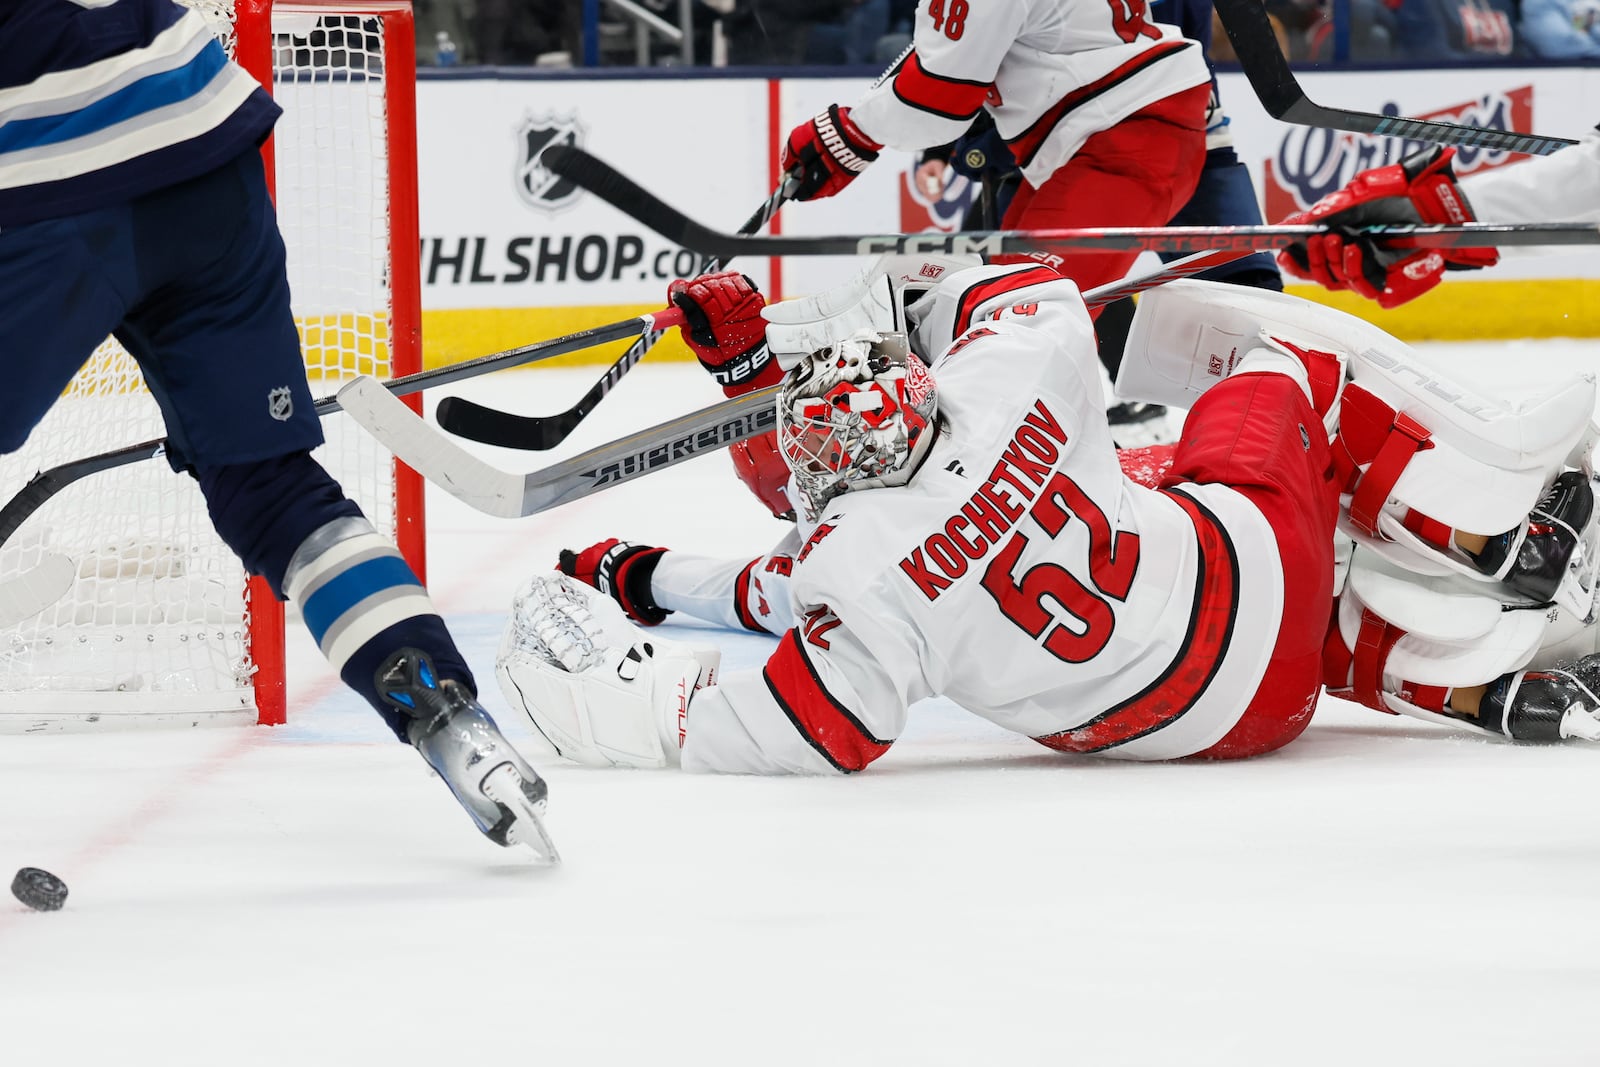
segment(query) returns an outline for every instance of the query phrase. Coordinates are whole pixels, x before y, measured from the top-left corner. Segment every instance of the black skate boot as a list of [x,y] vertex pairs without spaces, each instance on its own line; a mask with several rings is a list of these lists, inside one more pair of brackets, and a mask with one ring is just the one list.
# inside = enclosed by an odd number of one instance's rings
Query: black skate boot
[[1571,664],[1548,670],[1517,672],[1503,676],[1490,684],[1479,704],[1477,723],[1485,729],[1516,740],[1555,742],[1569,739],[1600,740],[1600,701],[1596,687],[1600,682],[1600,655],[1591,655]]
[[1475,566],[1485,574],[1495,575],[1515,592],[1536,602],[1550,602],[1559,587],[1579,538],[1590,520],[1594,504],[1593,491],[1585,475],[1578,471],[1569,471],[1558,476],[1530,515],[1529,521],[1522,527],[1490,539],[1480,553],[1472,557]]
[[432,661],[423,651],[407,648],[394,653],[378,670],[375,681],[385,701],[410,715],[409,741],[442,778],[485,836],[503,846],[526,844],[549,863],[559,863],[559,856],[541,821],[547,806],[547,784],[501,735],[495,722],[465,687],[454,681],[438,679]]
[[1119,402],[1107,408],[1107,418],[1114,443],[1119,448],[1132,448],[1171,443],[1175,438],[1167,419],[1168,410],[1164,405],[1136,402]]

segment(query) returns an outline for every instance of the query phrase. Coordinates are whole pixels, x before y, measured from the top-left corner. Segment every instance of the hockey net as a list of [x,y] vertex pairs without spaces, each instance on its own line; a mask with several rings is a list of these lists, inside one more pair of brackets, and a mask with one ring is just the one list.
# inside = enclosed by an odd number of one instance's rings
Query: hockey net
[[[279,723],[285,720],[284,610],[261,581],[248,582],[242,567],[213,531],[196,484],[158,458],[83,479],[48,501],[0,550],[0,582],[21,573],[50,553],[64,553],[78,568],[69,594],[50,609],[0,634],[0,732],[229,721]],[[420,369],[420,286],[416,274],[415,44],[409,3],[372,0],[314,3],[293,0],[179,0],[200,11],[229,52],[271,91],[285,111],[265,151],[286,246],[294,310],[314,396],[333,392],[341,378],[361,373],[387,378]],[[38,470],[164,435],[160,413],[127,352],[110,339],[97,350],[20,452],[0,458],[0,490],[8,499]],[[343,415],[322,420],[328,443],[315,454],[380,529],[397,540],[419,575],[425,566],[421,482]]]

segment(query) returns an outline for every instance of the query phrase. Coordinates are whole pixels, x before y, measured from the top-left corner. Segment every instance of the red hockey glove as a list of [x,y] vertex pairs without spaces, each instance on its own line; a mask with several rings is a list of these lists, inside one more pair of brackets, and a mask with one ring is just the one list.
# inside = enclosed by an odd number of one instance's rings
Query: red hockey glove
[[734,397],[780,382],[783,373],[777,361],[771,357],[765,342],[765,322],[760,313],[766,301],[749,278],[734,271],[672,281],[668,290],[668,301],[684,312],[683,338],[702,364],[721,385],[726,396]]
[[883,146],[864,134],[849,118],[849,108],[831,104],[825,111],[797,127],[790,133],[780,158],[780,167],[785,173],[794,175],[799,183],[793,199],[804,201],[829,197],[839,192],[874,161]]
[[776,430],[733,444],[728,450],[737,476],[777,519],[794,522],[795,510],[787,495],[787,484],[790,478],[790,470],[777,443]]
[[559,554],[557,570],[595,588],[616,600],[631,619],[644,625],[657,625],[673,612],[658,606],[651,591],[651,577],[666,549],[623,542],[613,538],[577,552],[563,549]]
[[[1445,270],[1477,269],[1498,263],[1498,252],[1492,248],[1424,249],[1385,249],[1368,239],[1334,232],[1291,245],[1277,256],[1280,267],[1294,276],[1311,280],[1331,290],[1350,289],[1391,309],[1437,286]],[[1475,221],[1475,216],[1449,165],[1455,150],[1433,146],[1395,164],[1363,172],[1343,188],[1323,198],[1309,210],[1283,219],[1284,224],[1324,223],[1342,227],[1408,224],[1457,224]]]

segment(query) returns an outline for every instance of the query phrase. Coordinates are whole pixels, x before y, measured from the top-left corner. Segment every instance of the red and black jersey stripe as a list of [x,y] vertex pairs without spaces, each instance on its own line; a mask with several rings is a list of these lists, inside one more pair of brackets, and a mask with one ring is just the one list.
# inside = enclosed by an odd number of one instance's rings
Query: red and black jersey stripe
[[1052,131],[1069,113],[1145,70],[1155,63],[1191,46],[1192,42],[1185,40],[1177,40],[1153,47],[1128,61],[1094,82],[1078,88],[1067,94],[1017,137],[1008,142],[1020,166],[1025,167],[1029,165]]
[[952,335],[958,337],[971,329],[973,316],[981,305],[998,296],[1033,285],[1060,280],[1062,276],[1053,269],[1043,266],[1037,266],[983,280],[967,288],[959,297]]
[[790,629],[764,667],[763,676],[771,695],[807,743],[837,770],[847,773],[861,770],[887,751],[892,742],[875,738],[853,713],[829,694],[806,655],[797,629]]
[[749,609],[750,585],[754,569],[762,560],[758,557],[745,566],[736,577],[733,597],[735,612],[742,626],[747,629],[759,633],[767,633],[766,627],[761,626]]
[[1132,741],[1170,724],[1188,712],[1203,695],[1228,654],[1239,608],[1239,568],[1236,547],[1214,514],[1193,498],[1175,489],[1162,490],[1182,507],[1195,527],[1199,548],[1196,579],[1189,629],[1182,646],[1158,678],[1133,697],[1073,729],[1035,739],[1057,750],[1087,753],[1098,752]]
[[897,98],[909,107],[947,119],[968,122],[978,116],[992,83],[951,78],[935,74],[924,68],[916,52],[911,50],[892,73],[891,88]]

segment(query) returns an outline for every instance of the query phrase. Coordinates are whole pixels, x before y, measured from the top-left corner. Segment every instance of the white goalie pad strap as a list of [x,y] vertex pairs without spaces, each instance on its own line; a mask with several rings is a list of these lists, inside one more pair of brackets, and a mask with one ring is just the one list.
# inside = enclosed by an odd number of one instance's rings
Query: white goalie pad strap
[[697,689],[714,684],[720,653],[650,636],[632,625],[613,601],[562,575],[538,575],[519,591],[496,661],[496,674],[507,702],[522,709],[559,754],[589,766],[659,767],[677,764],[691,701]]
[[[1460,687],[1482,684],[1527,665],[1544,640],[1550,620],[1544,611],[1508,609],[1502,602],[1448,578],[1428,578],[1404,571],[1358,547],[1352,560],[1338,614],[1339,637],[1355,656],[1355,687],[1362,690],[1364,673],[1370,690],[1374,665],[1382,674],[1381,691],[1391,695],[1401,694],[1413,686]],[[1382,640],[1381,663],[1362,662],[1363,654],[1372,655],[1374,640]],[[1388,627],[1380,639],[1372,630],[1373,618]]]

